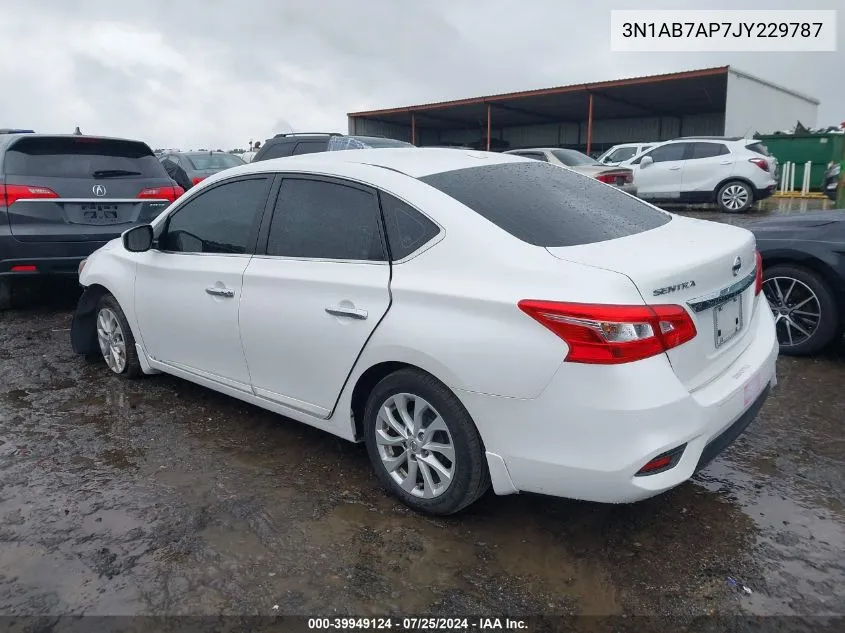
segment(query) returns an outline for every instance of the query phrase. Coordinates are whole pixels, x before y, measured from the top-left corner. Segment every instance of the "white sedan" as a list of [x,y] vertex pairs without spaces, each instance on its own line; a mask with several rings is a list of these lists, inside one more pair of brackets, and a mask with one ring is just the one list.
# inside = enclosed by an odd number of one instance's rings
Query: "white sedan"
[[78,354],[102,354],[110,371],[128,378],[164,371],[354,441],[364,441],[378,478],[392,493],[417,511],[447,515],[470,505],[491,486],[498,495],[524,491],[602,502],[631,502],[658,494],[686,481],[746,429],[776,382],[777,343],[772,315],[761,292],[761,268],[752,233],[738,227],[677,217],[576,172],[515,156],[450,149],[377,149],[313,154],[250,164],[211,176],[165,210],[152,224],[133,228],[89,257],[79,272],[84,291],[72,324],[72,343]]

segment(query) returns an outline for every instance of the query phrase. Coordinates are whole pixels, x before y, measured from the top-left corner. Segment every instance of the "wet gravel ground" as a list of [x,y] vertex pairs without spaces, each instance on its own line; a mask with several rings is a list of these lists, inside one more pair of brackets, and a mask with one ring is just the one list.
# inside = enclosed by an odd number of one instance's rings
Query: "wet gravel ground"
[[[440,520],[415,515],[380,491],[362,448],[175,378],[155,376],[132,382],[110,376],[103,364],[92,364],[71,353],[68,330],[77,290],[72,286],[49,286],[24,309],[0,314],[0,614],[384,614],[388,613],[561,614],[663,614],[681,617],[711,614],[804,615],[845,614],[845,346],[814,359],[780,358],[778,387],[746,434],[696,479],[661,497],[630,506],[604,506],[535,496],[487,497],[460,516]],[[798,202],[747,216],[728,216],[694,210],[694,216],[740,223],[771,213],[802,212]]]

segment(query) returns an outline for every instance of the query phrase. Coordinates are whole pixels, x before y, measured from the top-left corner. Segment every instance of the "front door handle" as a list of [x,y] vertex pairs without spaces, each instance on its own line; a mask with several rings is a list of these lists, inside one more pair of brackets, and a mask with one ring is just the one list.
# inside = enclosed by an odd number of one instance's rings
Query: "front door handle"
[[670,167],[669,170],[674,171],[680,170],[682,168],[679,166],[673,166],[675,167]]
[[340,317],[346,317],[361,320],[365,320],[368,316],[368,312],[365,310],[347,307],[336,306],[338,307],[328,307],[324,310],[329,314]]
[[205,289],[205,292],[210,295],[222,297],[230,298],[234,297],[234,290],[226,288],[213,286]]

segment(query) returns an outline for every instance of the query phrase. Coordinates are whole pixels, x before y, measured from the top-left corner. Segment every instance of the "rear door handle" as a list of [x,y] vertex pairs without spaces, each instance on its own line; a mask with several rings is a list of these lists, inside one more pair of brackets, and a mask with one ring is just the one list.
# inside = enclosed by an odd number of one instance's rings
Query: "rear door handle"
[[729,165],[733,164],[733,161],[724,161],[719,164],[723,165]]
[[680,170],[682,168],[679,166],[673,166],[675,167],[670,167],[669,170],[674,171]]
[[346,317],[361,320],[367,319],[369,313],[365,310],[338,306],[339,307],[328,307],[324,310],[329,314],[341,317]]
[[234,297],[234,290],[226,288],[216,287],[212,286],[205,289],[205,292],[210,295],[222,297],[230,298]]

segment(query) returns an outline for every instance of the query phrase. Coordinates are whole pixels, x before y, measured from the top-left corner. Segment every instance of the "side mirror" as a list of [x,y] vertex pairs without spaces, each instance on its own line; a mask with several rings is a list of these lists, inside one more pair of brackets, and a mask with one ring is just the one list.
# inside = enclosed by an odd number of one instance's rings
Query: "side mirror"
[[125,249],[131,252],[145,252],[151,249],[154,239],[154,232],[152,226],[148,225],[140,225],[130,229],[123,233],[122,238],[123,244]]
[[640,168],[645,168],[653,164],[654,162],[653,158],[650,156],[646,156],[641,159],[640,164]]

